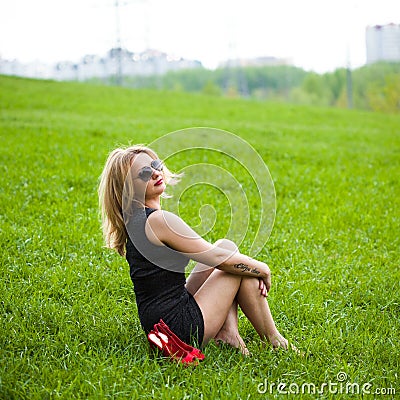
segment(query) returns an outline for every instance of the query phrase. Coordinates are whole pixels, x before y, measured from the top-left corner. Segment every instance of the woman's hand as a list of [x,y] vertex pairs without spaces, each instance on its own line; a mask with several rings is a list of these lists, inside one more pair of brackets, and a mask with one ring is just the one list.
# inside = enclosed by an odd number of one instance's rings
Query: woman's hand
[[265,281],[264,283],[263,279],[259,278],[259,289],[261,293],[262,296],[267,297],[268,297],[268,292],[266,288]]
[[263,279],[259,278],[259,289],[261,293],[262,296],[267,297],[268,297],[269,288],[268,290],[267,285]]
[[267,265],[267,272],[266,270],[265,275],[263,278],[259,278],[259,289],[261,293],[262,296],[267,297],[268,295],[268,293],[271,287],[271,273],[269,268]]

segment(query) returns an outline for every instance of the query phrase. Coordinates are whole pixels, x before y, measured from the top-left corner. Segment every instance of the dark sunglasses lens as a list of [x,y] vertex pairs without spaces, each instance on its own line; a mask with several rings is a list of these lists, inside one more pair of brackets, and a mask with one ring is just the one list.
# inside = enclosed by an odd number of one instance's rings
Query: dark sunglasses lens
[[146,182],[149,181],[153,173],[151,168],[149,167],[144,167],[139,173],[139,178]]
[[161,171],[163,168],[163,162],[161,160],[157,159],[158,160],[153,160],[151,163],[151,167],[159,171]]

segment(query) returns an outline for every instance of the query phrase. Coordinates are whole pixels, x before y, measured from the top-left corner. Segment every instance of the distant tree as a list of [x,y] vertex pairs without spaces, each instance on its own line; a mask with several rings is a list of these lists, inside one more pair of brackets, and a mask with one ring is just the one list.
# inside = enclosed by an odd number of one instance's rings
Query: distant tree
[[[343,69],[338,69],[331,73],[324,74],[323,76],[326,84],[329,89],[330,95],[330,105],[337,105],[339,101],[342,97],[344,92],[346,96],[346,70],[342,68]],[[346,108],[347,106],[347,98],[346,100]]]
[[396,113],[400,113],[400,74],[392,74],[385,77],[385,83],[383,87],[382,87],[376,83],[370,85],[367,91],[367,96],[369,103],[370,108],[375,111],[391,112]]
[[239,92],[236,86],[237,85],[233,85],[235,84],[231,85],[225,89],[225,96],[229,98],[239,98],[240,96]]
[[325,83],[326,79],[322,76],[315,73],[309,73],[305,78],[301,87],[304,92],[308,94],[309,104],[318,105],[330,105],[332,96],[329,86]]
[[378,91],[377,90],[384,87],[386,83],[385,82],[386,76],[400,73],[400,63],[388,62],[380,62],[369,65],[366,65],[353,71],[353,96],[355,108],[371,110],[372,109],[370,103],[368,91]]
[[216,85],[213,81],[209,80],[209,82],[208,80],[204,86],[203,85],[202,93],[211,96],[219,96],[221,95],[221,91],[220,87]]
[[[214,96],[223,94],[228,97],[246,97],[250,96],[261,100],[288,101],[299,104],[333,106],[347,108],[346,69],[342,68],[325,74],[320,74],[309,72],[295,66],[278,66],[249,67],[241,68],[221,68],[214,70],[209,70],[202,68],[174,71],[170,71],[164,75],[150,76],[124,76],[124,85],[134,88],[148,88],[178,91],[199,92]],[[400,81],[400,63],[386,62],[380,62],[371,65],[367,65],[352,71],[353,83],[353,108],[391,112],[399,112]],[[109,84],[116,83],[110,78],[104,83]]]
[[292,89],[289,95],[289,101],[296,104],[313,105],[317,104],[318,102],[318,97],[317,95],[306,90],[302,87],[297,87]]
[[341,108],[348,108],[348,99],[347,92],[346,88],[342,88],[342,89],[338,97],[335,102],[334,106]]

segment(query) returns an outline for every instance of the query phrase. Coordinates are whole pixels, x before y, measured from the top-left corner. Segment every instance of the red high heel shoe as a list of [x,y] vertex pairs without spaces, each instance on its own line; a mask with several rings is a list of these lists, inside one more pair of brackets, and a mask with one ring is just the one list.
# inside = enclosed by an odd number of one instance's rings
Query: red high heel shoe
[[151,344],[159,349],[165,357],[169,357],[173,359],[186,365],[190,364],[197,365],[199,361],[193,354],[184,350],[169,340],[167,336],[161,333],[152,330],[148,335],[148,339]]
[[198,349],[184,342],[177,336],[172,332],[165,322],[164,322],[161,318],[159,323],[154,325],[154,329],[157,331],[162,333],[169,337],[171,341],[175,342],[177,345],[187,352],[192,354],[196,357],[201,361],[205,359],[205,355]]
[[147,337],[149,342],[152,347],[157,347],[162,352],[164,356],[171,358],[186,365],[190,364],[194,365],[198,365],[199,361],[205,358],[201,351],[185,343],[178,338],[161,319],[159,323],[154,325],[154,330],[150,331]]

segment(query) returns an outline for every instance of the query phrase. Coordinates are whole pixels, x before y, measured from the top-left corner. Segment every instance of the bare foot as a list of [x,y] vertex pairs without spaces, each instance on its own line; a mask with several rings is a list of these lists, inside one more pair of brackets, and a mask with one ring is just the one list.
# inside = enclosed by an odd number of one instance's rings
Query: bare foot
[[279,333],[275,335],[271,338],[269,338],[269,340],[272,345],[274,350],[281,348],[285,350],[288,350],[289,348],[296,353],[303,356],[304,354],[299,351],[296,346],[288,342],[289,341],[285,338],[278,332]]
[[269,338],[268,338],[270,342],[273,347],[273,349],[277,349],[282,348],[285,350],[289,349],[288,348],[288,340],[286,339],[278,332],[278,333]]
[[236,332],[228,332],[221,330],[214,339],[216,343],[221,342],[228,344],[231,346],[240,350],[242,354],[247,356],[251,354],[250,353],[238,331]]

